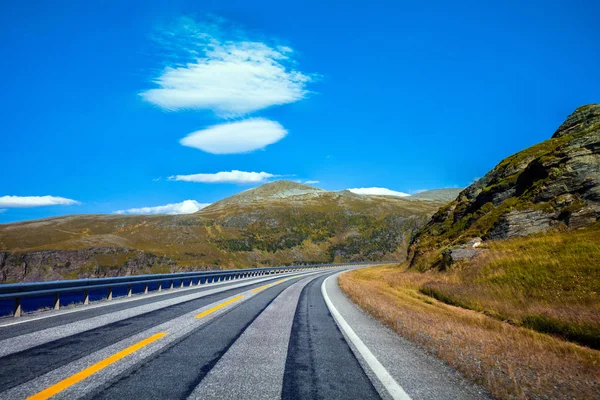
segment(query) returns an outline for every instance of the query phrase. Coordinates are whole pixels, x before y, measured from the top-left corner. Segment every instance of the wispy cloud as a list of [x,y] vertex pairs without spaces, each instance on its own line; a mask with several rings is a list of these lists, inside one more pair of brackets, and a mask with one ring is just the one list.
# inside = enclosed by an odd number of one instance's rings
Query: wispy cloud
[[63,205],[67,206],[70,205],[81,204],[78,201],[62,197],[48,196],[2,196],[0,199],[0,207],[5,208],[25,208],[45,206]]
[[212,126],[202,130],[194,132],[179,141],[183,146],[193,147],[214,154],[228,154],[248,152],[259,149],[276,142],[286,136],[287,132],[279,123],[261,118],[251,119]]
[[171,55],[170,63],[154,81],[158,87],[139,93],[143,99],[166,110],[197,109],[211,110],[218,116],[228,118],[248,114],[271,106],[291,103],[305,98],[308,93],[306,86],[313,77],[296,69],[296,62],[293,57],[294,52],[289,46],[282,46],[267,40],[251,40],[246,32],[240,29],[223,29],[223,24],[207,23],[198,23],[189,18],[182,18],[176,25],[159,36],[159,42]]
[[316,184],[321,183],[317,180],[307,180],[302,183],[304,184],[310,185],[312,184]]
[[170,180],[206,183],[239,183],[243,184],[254,183],[261,183],[266,181],[271,178],[280,176],[265,172],[248,172],[236,170],[233,170],[228,172],[206,173],[187,175],[177,175],[169,177]]
[[409,194],[402,192],[394,191],[386,188],[373,187],[369,188],[356,188],[348,189],[349,191],[357,194],[370,195],[381,195],[392,196],[403,197],[410,196]]
[[188,214],[193,213],[207,207],[211,203],[200,203],[194,200],[186,200],[180,203],[174,203],[160,206],[133,208],[125,210],[120,210],[113,212],[116,214],[172,214],[170,215],[179,214]]

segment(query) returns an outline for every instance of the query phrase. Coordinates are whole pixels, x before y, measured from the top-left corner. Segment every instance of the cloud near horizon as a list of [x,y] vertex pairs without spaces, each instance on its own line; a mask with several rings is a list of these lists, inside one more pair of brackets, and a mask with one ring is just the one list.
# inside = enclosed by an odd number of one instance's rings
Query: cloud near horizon
[[256,41],[250,40],[247,33],[239,28],[225,31],[222,23],[199,23],[190,18],[181,18],[170,30],[166,30],[156,38],[158,43],[174,56],[158,77],[152,81],[159,87],[140,92],[140,96],[145,100],[166,110],[174,111],[188,109],[211,110],[220,118],[230,118],[245,115],[271,106],[292,103],[305,98],[308,93],[306,86],[313,78],[310,74],[306,74],[295,69],[296,62],[292,57],[294,52],[290,47],[269,43],[264,40]]
[[194,200],[186,200],[179,203],[174,203],[161,206],[147,207],[133,208],[125,210],[119,210],[114,212],[114,214],[168,214],[172,215],[183,214],[190,214],[198,211],[210,205],[210,203],[200,203]]
[[358,188],[346,189],[353,193],[367,195],[383,195],[390,196],[405,197],[410,196],[410,194],[402,192],[395,191],[385,188],[373,187],[368,188]]
[[235,183],[248,184],[265,182],[271,178],[277,177],[281,176],[265,172],[248,172],[236,170],[231,171],[225,171],[214,173],[205,173],[186,175],[177,175],[169,177],[169,180],[206,183]]
[[280,140],[286,136],[287,132],[279,123],[262,118],[254,118],[245,120],[211,126],[207,128],[192,133],[180,140],[180,144],[185,146],[199,149],[212,154],[225,154],[244,153],[249,152],[263,148]]
[[79,201],[62,197],[51,196],[47,195],[48,196],[4,196],[0,197],[0,208],[25,208],[60,205],[66,206],[81,204]]

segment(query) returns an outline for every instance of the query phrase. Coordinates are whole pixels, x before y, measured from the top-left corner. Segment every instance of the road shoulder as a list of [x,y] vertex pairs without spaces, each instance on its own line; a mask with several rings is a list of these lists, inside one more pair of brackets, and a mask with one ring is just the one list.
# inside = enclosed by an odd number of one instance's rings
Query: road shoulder
[[[326,280],[325,289],[327,294],[335,307],[365,345],[387,371],[409,396],[414,400],[426,399],[431,400],[454,398],[467,399],[484,399],[490,397],[484,389],[467,381],[458,372],[448,365],[400,336],[366,313],[345,296],[338,284],[339,273]],[[373,374],[364,358],[357,350],[356,346],[350,343],[353,350],[369,376],[373,379]],[[374,382],[379,390],[382,384]]]

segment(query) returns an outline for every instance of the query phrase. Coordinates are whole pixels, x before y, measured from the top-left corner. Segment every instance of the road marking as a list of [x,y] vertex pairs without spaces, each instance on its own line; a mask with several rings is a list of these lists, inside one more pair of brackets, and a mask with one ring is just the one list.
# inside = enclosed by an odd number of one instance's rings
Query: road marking
[[297,275],[288,278],[282,279],[273,283],[262,286],[251,290],[253,293],[257,293],[260,291],[270,287],[287,281],[298,277],[302,275]]
[[165,332],[160,332],[145,339],[99,362],[87,368],[28,398],[27,400],[38,400],[47,399],[75,384],[87,378],[97,372],[142,348],[159,339],[168,334]]
[[271,286],[271,284],[268,284],[251,290],[253,293],[258,293],[258,292],[267,288]]
[[243,296],[238,296],[219,304],[218,305],[211,308],[196,315],[195,318],[202,318],[226,306],[243,298]]
[[332,275],[325,279],[321,287],[321,291],[327,306],[337,324],[344,333],[347,339],[351,341],[363,358],[393,399],[398,400],[411,400],[410,397],[389,373],[369,349],[346,321],[341,314],[333,304],[327,293],[326,286],[328,280],[332,277],[337,275]]

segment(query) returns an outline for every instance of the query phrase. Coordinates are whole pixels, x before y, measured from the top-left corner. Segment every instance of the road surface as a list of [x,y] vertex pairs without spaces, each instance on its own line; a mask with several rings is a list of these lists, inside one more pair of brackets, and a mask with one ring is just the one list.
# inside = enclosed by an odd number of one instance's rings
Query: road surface
[[6,319],[0,322],[0,399],[281,399],[480,399],[488,396],[482,389],[467,382],[448,366],[401,338],[364,313],[344,296],[337,284],[338,269],[323,270],[253,278],[191,287],[142,296],[26,316],[18,321]]

